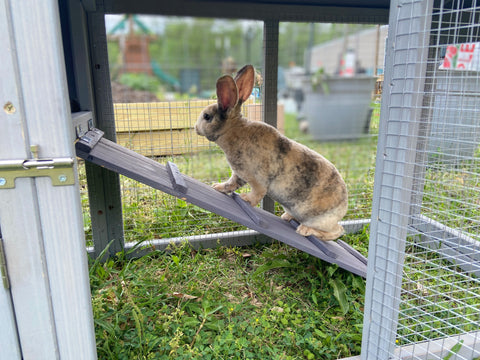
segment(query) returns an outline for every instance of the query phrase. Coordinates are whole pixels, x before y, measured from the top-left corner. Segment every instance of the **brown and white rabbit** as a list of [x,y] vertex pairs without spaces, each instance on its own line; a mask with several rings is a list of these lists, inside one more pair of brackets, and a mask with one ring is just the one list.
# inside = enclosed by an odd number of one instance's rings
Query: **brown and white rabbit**
[[247,65],[237,72],[235,79],[228,75],[220,77],[216,82],[217,104],[208,105],[201,113],[195,126],[197,133],[218,144],[224,152],[232,170],[232,175],[228,181],[213,185],[214,189],[224,193],[230,193],[247,183],[251,186],[251,191],[240,196],[255,207],[266,194],[282,205],[285,211],[281,218],[287,221],[295,218],[300,224],[296,232],[305,236],[314,235],[323,240],[334,240],[344,233],[343,227],[338,223],[347,212],[347,192],[345,183],[335,166],[325,158],[307,147],[285,137],[273,127],[265,123],[250,121],[241,115],[241,106],[251,95],[254,84],[255,72],[253,66]]

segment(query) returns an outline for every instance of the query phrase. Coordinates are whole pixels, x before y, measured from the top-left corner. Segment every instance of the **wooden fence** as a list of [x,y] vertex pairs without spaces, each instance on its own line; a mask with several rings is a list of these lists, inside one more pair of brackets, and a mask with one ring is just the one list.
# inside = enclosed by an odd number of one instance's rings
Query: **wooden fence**
[[[217,100],[190,100],[186,101],[157,102],[145,103],[114,103],[114,110],[117,135],[117,143],[127,147],[146,156],[155,156],[174,155],[195,152],[209,147],[209,141],[205,138],[196,134],[194,128],[197,118],[204,107],[215,102]],[[243,114],[252,121],[262,121],[262,104],[256,103],[252,100],[248,100],[244,105]],[[278,106],[278,128],[283,132],[284,117],[283,106]]]

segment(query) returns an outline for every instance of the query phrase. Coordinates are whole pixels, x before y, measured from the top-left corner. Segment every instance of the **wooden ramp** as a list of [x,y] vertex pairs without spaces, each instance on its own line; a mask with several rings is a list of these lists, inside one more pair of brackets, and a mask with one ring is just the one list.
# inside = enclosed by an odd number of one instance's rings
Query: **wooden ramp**
[[245,202],[235,193],[230,196],[219,192],[207,185],[180,173],[174,163],[168,163],[167,166],[160,164],[153,160],[103,138],[103,132],[94,128],[76,141],[76,152],[78,157],[138,181],[229,219],[330,263],[335,263],[342,268],[362,277],[366,278],[367,264],[367,259],[357,251],[341,240],[325,242],[311,236],[305,238],[294,231],[299,224],[293,221],[289,223],[274,215],[260,208],[254,208]]

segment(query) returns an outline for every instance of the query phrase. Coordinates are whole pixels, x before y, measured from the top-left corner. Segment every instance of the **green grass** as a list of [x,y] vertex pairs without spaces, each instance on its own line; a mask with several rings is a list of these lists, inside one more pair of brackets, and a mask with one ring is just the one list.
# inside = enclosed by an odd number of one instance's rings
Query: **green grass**
[[186,244],[172,248],[167,252],[154,252],[139,259],[129,261],[123,252],[117,259],[102,263],[91,261],[90,272],[98,356],[102,359],[335,359],[359,353],[363,318],[364,280],[349,273],[282,244],[266,245],[244,248],[221,248],[195,251]]
[[[271,245],[259,245],[246,248],[226,248],[193,250],[186,244],[171,248],[166,252],[155,251],[139,259],[131,260],[129,254],[123,253],[103,264],[92,259],[90,263],[90,276],[98,353],[100,359],[334,359],[360,354],[365,284],[364,280],[345,271],[287,246],[275,242]],[[422,340],[424,336],[436,337],[446,332],[441,310],[447,309],[445,316],[452,325],[450,331],[453,335],[459,327],[470,332],[472,324],[479,321],[476,300],[470,293],[478,290],[477,284],[455,275],[451,265],[438,256],[413,246],[407,246],[406,268],[409,272],[405,274],[399,333],[400,345]],[[177,199],[122,177],[124,217],[126,241],[137,241],[239,230],[241,226]],[[315,142],[307,135],[300,132],[295,117],[287,116],[285,126],[287,135],[319,152],[333,162],[345,178],[349,191],[349,211],[345,219],[370,219],[378,123],[378,111],[372,119],[371,129],[372,135],[356,141],[334,142]],[[422,213],[459,229],[477,224],[479,207],[471,207],[478,197],[478,167],[467,166],[463,168],[427,168]],[[214,148],[197,154],[158,159],[161,163],[172,159],[183,172],[208,184],[221,181],[229,177],[229,167],[222,152]],[[345,235],[342,239],[364,254],[367,254],[369,230],[367,226],[362,233]],[[89,218],[85,216],[86,237],[91,236]],[[84,193],[82,203],[87,210],[88,202]],[[459,283],[455,290],[447,285]],[[461,287],[468,289],[462,293]]]
[[[193,251],[187,244],[171,248],[166,252],[155,251],[139,259],[131,260],[128,254],[123,253],[103,264],[92,259],[89,264],[98,354],[101,359],[335,359],[360,353],[365,283],[361,278],[275,241],[272,245],[259,245],[247,248],[221,248],[210,250]],[[229,231],[245,229],[239,225],[179,200],[122,177],[124,221],[126,240],[135,242],[154,239]],[[286,135],[303,143],[326,156],[339,168],[348,183],[350,195],[350,211],[348,218],[370,218],[373,172],[376,138],[371,136],[357,141],[318,143],[299,131],[296,119],[292,116],[286,116]],[[228,165],[222,152],[215,148],[190,156],[178,156],[172,159],[183,172],[208,184],[227,179],[230,173]],[[368,226],[362,233],[346,235],[343,239],[366,255],[368,244]],[[89,218],[85,216],[86,236],[91,236]],[[85,193],[82,202],[87,210],[88,202]]]
[[[125,236],[128,243],[155,239],[208,234],[228,231],[245,230],[243,226],[223,218],[125,177],[121,176]],[[376,146],[376,135],[370,136],[355,141],[323,142],[312,141],[310,135],[301,133],[298,129],[298,123],[294,116],[287,114],[285,118],[285,132],[287,136],[305,144],[323,155],[335,164],[346,180],[349,194],[349,211],[344,219],[370,219]],[[208,184],[224,181],[230,176],[230,169],[222,151],[216,147],[198,153],[157,159],[161,164],[169,160],[176,163],[181,172]],[[84,209],[84,224],[88,245],[92,245],[91,223],[88,214],[88,201],[86,192],[81,195]],[[378,122],[378,111],[372,117],[372,129],[376,129]],[[81,172],[81,183],[85,183],[85,175]],[[248,192],[248,186],[239,190]],[[277,212],[279,215],[282,211],[278,205]]]

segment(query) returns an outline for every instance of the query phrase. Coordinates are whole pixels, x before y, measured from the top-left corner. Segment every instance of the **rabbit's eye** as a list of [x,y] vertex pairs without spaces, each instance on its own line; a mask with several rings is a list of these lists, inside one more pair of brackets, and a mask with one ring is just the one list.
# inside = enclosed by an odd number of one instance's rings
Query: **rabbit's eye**
[[206,113],[203,114],[203,119],[207,121],[211,121],[212,120],[212,116],[210,114]]

